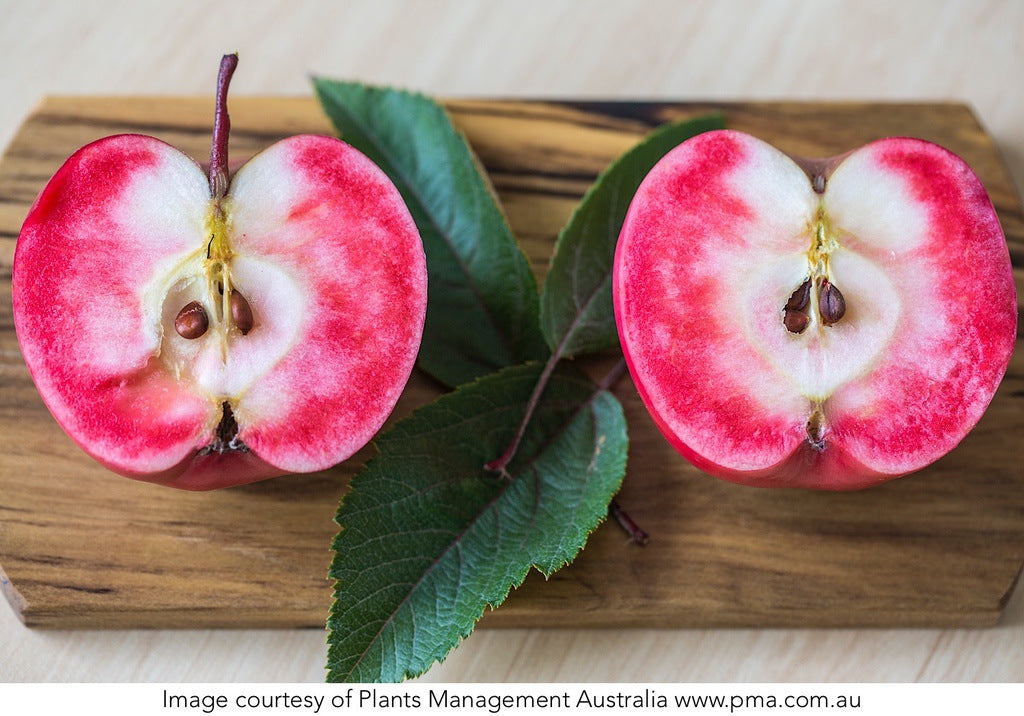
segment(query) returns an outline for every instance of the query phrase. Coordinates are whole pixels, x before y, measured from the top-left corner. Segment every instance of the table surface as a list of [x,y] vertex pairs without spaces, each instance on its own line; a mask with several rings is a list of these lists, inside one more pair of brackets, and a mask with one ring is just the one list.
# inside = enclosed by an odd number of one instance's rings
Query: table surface
[[[1024,186],[1024,100],[1015,71],[1024,65],[1024,2],[940,2],[742,1],[617,3],[599,1],[519,0],[498,3],[366,1],[334,2],[133,2],[54,0],[47,3],[0,0],[0,145],[6,145],[26,115],[44,94],[210,94],[219,54],[237,50],[243,59],[233,85],[233,93],[309,95],[309,73],[398,85],[444,96],[700,99],[835,99],[956,100],[971,103],[998,144],[1018,187]],[[999,627],[985,630],[480,630],[423,678],[429,681],[1024,681],[1024,589],[1017,590]],[[326,638],[322,631],[48,631],[25,629],[6,605],[0,604],[0,681],[322,681]]]

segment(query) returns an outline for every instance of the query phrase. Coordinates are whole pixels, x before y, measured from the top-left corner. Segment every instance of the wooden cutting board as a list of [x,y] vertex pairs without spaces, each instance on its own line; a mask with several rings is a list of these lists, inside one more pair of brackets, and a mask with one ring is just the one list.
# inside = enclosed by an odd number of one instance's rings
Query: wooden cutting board
[[[627,378],[615,391],[625,406],[631,438],[629,469],[620,501],[653,536],[647,548],[631,547],[615,524],[602,525],[576,563],[546,582],[535,574],[499,609],[483,618],[488,626],[978,626],[996,623],[1024,563],[1024,354],[1019,346],[1002,387],[980,425],[954,452],[917,476],[862,492],[838,494],[746,488],[708,478],[689,466],[658,434]],[[11,267],[16,237],[29,205],[52,173],[79,146],[110,133],[141,132],[158,136],[198,158],[208,157],[211,98],[48,98],[24,124],[0,163],[0,561],[3,592],[28,625],[52,627],[322,627],[331,601],[331,585],[326,578],[336,504],[368,450],[334,470],[209,493],[180,492],[118,477],[91,461],[55,424],[35,391],[18,349],[10,310]],[[740,103],[734,104],[454,101],[449,108],[486,165],[538,277],[543,277],[557,232],[597,173],[655,124],[721,108],[731,127],[755,133],[790,153],[825,157],[887,135],[914,135],[941,143],[967,159],[990,191],[1009,241],[1019,295],[1024,287],[1024,223],[1020,203],[996,147],[967,107],[957,104]],[[236,98],[232,100],[232,157],[242,158],[291,133],[331,131],[313,99]],[[395,414],[400,416],[437,395],[430,381],[415,375]]]

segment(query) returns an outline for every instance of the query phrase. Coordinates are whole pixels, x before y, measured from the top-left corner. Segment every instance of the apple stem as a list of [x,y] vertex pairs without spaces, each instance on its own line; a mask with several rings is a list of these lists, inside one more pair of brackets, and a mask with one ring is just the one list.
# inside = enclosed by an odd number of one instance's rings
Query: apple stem
[[[518,426],[512,441],[501,456],[485,464],[484,469],[506,475],[506,468],[515,455],[524,436],[530,420],[539,404],[540,399],[561,356],[561,351],[556,350],[547,361],[528,401],[525,413]],[[598,384],[598,391],[607,390],[615,384],[624,373],[626,368],[625,359],[618,362]]]
[[218,74],[212,145],[209,169],[209,181],[211,193],[215,201],[223,198],[227,192],[229,176],[228,171],[228,143],[230,127],[230,120],[227,108],[227,95],[230,82],[238,63],[237,53],[223,55]]
[[609,514],[622,528],[630,537],[630,543],[640,546],[645,546],[649,541],[649,535],[646,531],[639,527],[629,514],[624,510],[616,499],[613,499],[609,505]]

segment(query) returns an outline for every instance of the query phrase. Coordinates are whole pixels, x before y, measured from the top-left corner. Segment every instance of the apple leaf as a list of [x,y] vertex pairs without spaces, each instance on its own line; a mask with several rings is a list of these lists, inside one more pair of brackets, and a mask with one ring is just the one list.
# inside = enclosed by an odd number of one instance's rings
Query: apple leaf
[[723,116],[715,114],[660,126],[608,167],[591,186],[559,235],[541,297],[541,326],[549,347],[559,358],[598,352],[619,344],[612,302],[612,269],[617,240],[630,203],[642,180],[658,160],[679,143],[705,131],[724,128]]
[[313,83],[323,108],[343,139],[360,150],[385,171],[400,191],[421,233],[427,258],[428,278],[428,308],[419,360],[420,368],[451,387],[508,366],[546,357],[546,348],[538,324],[539,300],[536,282],[528,263],[509,226],[492,189],[463,136],[454,127],[445,109],[424,95],[356,83],[314,78]]
[[335,600],[329,619],[328,681],[395,681],[423,673],[469,634],[487,606],[497,607],[534,566],[547,576],[572,560],[601,520],[624,475],[627,446],[626,423],[618,400],[570,367],[556,370],[505,478],[482,467],[508,443],[541,371],[540,364],[513,367],[463,386],[412,414],[377,439],[379,452],[354,479],[335,519],[342,528],[333,545],[336,554],[329,574],[336,579]]

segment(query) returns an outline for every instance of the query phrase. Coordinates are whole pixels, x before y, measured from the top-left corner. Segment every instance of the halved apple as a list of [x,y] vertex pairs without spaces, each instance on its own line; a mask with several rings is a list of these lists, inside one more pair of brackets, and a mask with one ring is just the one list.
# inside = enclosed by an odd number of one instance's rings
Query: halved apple
[[633,379],[651,415],[670,442],[701,470],[725,479],[754,485],[844,489],[861,488],[920,469],[952,450],[980,419],[1007,368],[1016,333],[1016,296],[1007,247],[994,209],[980,181],[963,161],[938,145],[911,138],[886,138],[834,159],[799,163],[764,142],[733,130],[701,134],[670,151],[646,177],[631,204],[617,246],[614,269],[614,303],[621,341]]
[[43,399],[60,425],[84,450],[111,469],[131,477],[188,489],[207,489],[240,484],[283,473],[318,471],[346,459],[367,442],[388,417],[409,377],[419,347],[426,307],[426,266],[419,233],[397,189],[380,169],[354,148],[334,138],[304,135],[280,141],[245,163],[227,186],[225,112],[218,106],[223,135],[216,139],[210,177],[189,156],[147,135],[121,135],[98,140],[73,154],[49,182],[27,216],[16,248],[13,283],[15,325],[24,357]]

